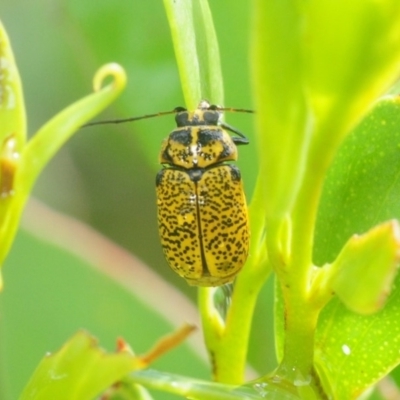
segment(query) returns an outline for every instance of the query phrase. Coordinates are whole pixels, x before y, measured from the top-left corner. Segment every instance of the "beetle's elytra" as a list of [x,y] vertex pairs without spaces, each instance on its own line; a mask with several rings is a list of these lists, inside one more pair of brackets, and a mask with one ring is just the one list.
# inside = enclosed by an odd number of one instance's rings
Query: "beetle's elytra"
[[[190,112],[182,108],[176,108],[176,118],[177,128],[164,140],[160,155],[160,161],[164,168],[157,174],[156,185],[159,232],[164,253],[171,268],[191,285],[206,286],[218,286],[232,281],[246,261],[249,247],[249,227],[246,203],[239,168],[228,163],[237,160],[237,145],[248,144],[248,140],[238,131],[221,121],[221,110],[216,106],[211,106],[203,100],[195,111]],[[228,130],[239,136],[230,136]]]

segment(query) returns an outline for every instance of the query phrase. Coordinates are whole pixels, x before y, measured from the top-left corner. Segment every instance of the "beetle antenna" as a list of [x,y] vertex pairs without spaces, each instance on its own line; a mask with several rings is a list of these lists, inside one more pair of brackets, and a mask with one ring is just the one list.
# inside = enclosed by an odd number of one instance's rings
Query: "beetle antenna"
[[226,112],[234,112],[251,113],[255,113],[255,111],[253,110],[239,108],[221,107],[217,106],[216,109],[217,111]]
[[176,107],[174,110],[170,111],[159,112],[157,113],[144,115],[137,117],[132,117],[120,119],[106,120],[91,122],[83,125],[80,127],[84,128],[97,125],[110,124],[116,124],[135,121],[145,119],[161,116],[172,114],[183,111],[185,111],[185,109],[181,107]]
[[[168,111],[160,112],[152,114],[148,114],[137,117],[131,117],[119,119],[106,120],[90,122],[81,126],[81,128],[84,128],[98,125],[111,124],[117,124],[121,123],[137,121],[139,120],[152,118],[160,116],[168,115],[184,111],[186,111],[186,109],[182,107],[175,107],[172,111]],[[232,112],[255,113],[255,111],[247,109],[233,108],[229,108],[212,105],[208,108],[223,112],[225,111]],[[244,137],[244,135],[234,130],[227,128],[229,130],[236,133],[240,136]]]
[[[251,113],[255,113],[255,111],[254,110],[238,108],[226,107],[222,107],[218,105],[212,104],[213,105],[208,105],[208,107],[203,108],[222,112],[226,111],[229,112],[236,112]],[[199,108],[202,106],[202,103],[200,103]],[[208,104],[207,102],[204,103]]]

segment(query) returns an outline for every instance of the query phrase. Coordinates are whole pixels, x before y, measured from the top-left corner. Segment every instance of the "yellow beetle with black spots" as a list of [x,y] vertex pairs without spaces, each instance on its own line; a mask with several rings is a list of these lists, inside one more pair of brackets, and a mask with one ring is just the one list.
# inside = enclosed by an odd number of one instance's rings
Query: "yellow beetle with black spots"
[[[84,127],[102,124],[111,124],[135,121],[175,113],[177,126],[163,143],[160,155],[160,161],[164,167],[157,175],[156,184],[159,232],[164,253],[171,268],[191,285],[206,286],[219,286],[232,281],[243,266],[247,258],[249,249],[249,227],[246,202],[239,169],[228,162],[237,161],[237,145],[249,144],[248,139],[236,129],[221,121],[222,111],[253,112],[249,110],[222,108],[202,100],[196,110],[190,112],[180,107],[170,111],[129,118],[87,123]],[[232,132],[238,136],[230,136],[227,131]]]
[[[182,108],[175,109],[177,127],[163,143],[160,155],[160,161],[164,167],[157,175],[156,184],[159,232],[164,253],[171,268],[191,285],[206,286],[216,286],[231,282],[243,266],[248,256],[249,244],[249,227],[246,202],[239,169],[228,162],[238,160],[236,145],[249,144],[247,138],[234,128],[221,121],[221,109],[202,101],[196,110],[190,112]],[[239,136],[230,136],[226,131],[231,131]]]

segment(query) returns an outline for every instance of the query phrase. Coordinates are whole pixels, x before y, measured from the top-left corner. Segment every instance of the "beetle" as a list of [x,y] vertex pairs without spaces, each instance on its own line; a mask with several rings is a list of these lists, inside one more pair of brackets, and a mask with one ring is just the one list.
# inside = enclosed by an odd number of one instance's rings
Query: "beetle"
[[[233,281],[247,259],[249,248],[249,226],[247,208],[240,171],[236,165],[232,164],[238,157],[237,145],[244,145],[249,143],[248,139],[239,131],[222,121],[222,111],[253,112],[249,110],[224,108],[212,105],[203,99],[194,111],[189,111],[182,107],[178,107],[171,111],[125,119],[90,123],[85,126],[103,123],[124,122],[174,113],[177,126],[162,143],[159,160],[163,167],[156,176],[156,186],[159,234],[164,254],[170,267],[191,285],[202,286],[219,286]],[[227,131],[236,134],[231,136]]]

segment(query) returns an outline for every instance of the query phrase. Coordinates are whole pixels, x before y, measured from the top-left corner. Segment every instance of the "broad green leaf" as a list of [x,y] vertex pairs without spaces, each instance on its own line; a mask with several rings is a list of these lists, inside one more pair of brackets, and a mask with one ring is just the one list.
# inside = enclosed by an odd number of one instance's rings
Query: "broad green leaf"
[[314,250],[314,262],[318,265],[333,261],[347,241],[354,234],[360,234],[387,220],[395,218],[400,219],[400,204],[398,200],[400,191],[400,156],[400,99],[396,96],[387,96],[378,101],[366,117],[346,140],[341,147],[328,173],[323,192],[316,227],[316,234]]
[[[386,220],[400,217],[400,129],[400,103],[398,97],[392,96],[380,100],[362,122],[346,140],[341,147],[327,177],[320,206],[315,239],[314,260],[317,266],[332,261],[349,238],[355,233],[363,233]],[[400,336],[400,304],[399,277],[397,277],[390,296],[383,310],[371,316],[361,316],[350,311],[336,298],[329,303],[320,315],[316,338],[316,363],[324,378],[325,385],[329,388],[335,398],[352,399],[381,378],[400,362],[398,343]]]
[[339,256],[332,265],[332,269],[337,271],[332,283],[332,288],[341,301],[352,311],[362,314],[372,313],[382,308],[391,289],[396,274],[400,256],[400,232],[397,220],[377,226],[361,236],[353,236],[345,246]]
[[400,232],[399,225],[396,219],[376,226],[362,235],[353,235],[346,244],[335,261],[330,265],[316,270],[316,277],[313,283],[313,289],[323,297],[320,301],[329,300],[333,293],[352,311],[362,314],[369,314],[377,311],[382,308],[387,297],[390,293],[394,278],[395,278],[400,258]]
[[[325,388],[333,394],[333,398],[344,399],[355,399],[369,387],[374,384],[388,373],[400,362],[398,347],[400,335],[400,299],[399,290],[394,290],[381,311],[370,316],[364,316],[350,312],[338,299],[333,299],[323,311],[320,316],[316,338],[315,347],[316,351],[315,358],[316,367],[321,376]],[[395,289],[399,288],[400,280],[396,278]]]
[[137,368],[137,362],[134,356],[126,352],[122,353],[110,354],[99,348],[95,339],[84,332],[78,332],[56,353],[45,356],[21,395],[20,400],[26,400],[30,399],[39,400],[57,399],[62,400],[91,400],[114,383],[121,379],[129,372]]

